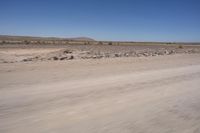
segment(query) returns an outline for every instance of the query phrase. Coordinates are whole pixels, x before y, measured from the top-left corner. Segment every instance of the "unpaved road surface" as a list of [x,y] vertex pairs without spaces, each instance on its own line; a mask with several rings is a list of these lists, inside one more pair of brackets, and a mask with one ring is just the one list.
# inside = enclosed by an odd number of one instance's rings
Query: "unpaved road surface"
[[50,62],[42,62],[14,63],[10,64],[4,63],[0,64],[0,132],[3,133],[94,133],[200,133],[200,54],[192,54],[190,55],[178,55],[151,57],[102,59],[98,60],[76,60],[64,62],[60,61]]

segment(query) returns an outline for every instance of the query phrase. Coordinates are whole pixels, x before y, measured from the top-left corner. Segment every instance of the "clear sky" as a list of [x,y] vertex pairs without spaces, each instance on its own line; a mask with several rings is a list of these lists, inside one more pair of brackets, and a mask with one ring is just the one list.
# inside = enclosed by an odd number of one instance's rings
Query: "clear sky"
[[90,37],[99,40],[128,41],[179,41],[200,42],[200,0],[0,0],[0,34],[13,35],[45,36],[68,37]]

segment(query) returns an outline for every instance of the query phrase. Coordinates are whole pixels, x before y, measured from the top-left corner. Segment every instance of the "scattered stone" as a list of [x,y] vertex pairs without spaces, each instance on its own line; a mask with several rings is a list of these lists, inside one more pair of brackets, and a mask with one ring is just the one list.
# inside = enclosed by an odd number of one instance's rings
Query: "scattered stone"
[[58,60],[59,58],[55,56],[56,57],[52,57],[53,60]]
[[174,54],[175,52],[175,50],[171,50],[169,53],[170,54]]
[[169,55],[169,51],[167,50],[166,50],[163,52],[167,55]]
[[70,60],[74,59],[74,56],[72,54],[69,58]]
[[129,53],[124,53],[125,58],[126,57],[129,57]]
[[[92,49],[87,50],[67,50],[69,49],[60,50],[43,54],[42,54],[35,56],[28,56],[24,59],[17,60],[20,62],[36,61],[59,60],[64,60],[83,59],[92,59],[109,58],[128,57],[147,57],[152,56],[167,55],[183,53],[188,54],[196,53],[200,53],[200,49],[196,48],[182,48],[184,49],[173,48],[167,49],[169,48],[163,48],[151,49],[147,48],[142,50],[132,49],[125,51],[123,49],[120,51],[114,49],[114,51],[108,51],[106,50],[105,52],[98,50],[96,51]],[[6,63],[8,62],[3,62]],[[27,58],[28,57],[30,58]]]
[[3,61],[3,63],[10,63],[7,61]]
[[143,55],[147,57],[148,56],[150,55],[147,53],[143,53]]
[[95,55],[91,57],[94,59],[96,59],[98,57]]
[[69,50],[64,50],[63,53],[66,54],[71,54],[73,52]]
[[118,53],[117,53],[113,55],[116,57],[120,57]]
[[28,59],[23,59],[24,62],[32,61],[32,58],[26,58]]
[[60,60],[67,60],[69,58],[67,57],[61,57]]

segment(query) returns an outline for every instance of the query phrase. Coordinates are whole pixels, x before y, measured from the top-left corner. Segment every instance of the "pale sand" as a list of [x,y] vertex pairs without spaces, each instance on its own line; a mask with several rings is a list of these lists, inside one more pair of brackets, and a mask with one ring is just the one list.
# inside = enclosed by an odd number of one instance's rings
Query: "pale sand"
[[0,132],[3,133],[92,133],[184,133],[200,133],[200,54],[176,55],[152,57],[128,58],[112,58],[96,60],[89,59],[85,60],[60,61],[17,63],[0,63]]

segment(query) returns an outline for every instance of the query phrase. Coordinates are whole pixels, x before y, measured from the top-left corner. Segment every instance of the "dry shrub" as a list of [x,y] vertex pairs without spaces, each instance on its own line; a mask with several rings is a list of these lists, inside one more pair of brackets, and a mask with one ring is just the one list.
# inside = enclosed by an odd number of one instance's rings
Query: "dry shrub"
[[178,46],[179,49],[183,49],[183,46],[181,45]]

